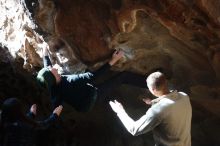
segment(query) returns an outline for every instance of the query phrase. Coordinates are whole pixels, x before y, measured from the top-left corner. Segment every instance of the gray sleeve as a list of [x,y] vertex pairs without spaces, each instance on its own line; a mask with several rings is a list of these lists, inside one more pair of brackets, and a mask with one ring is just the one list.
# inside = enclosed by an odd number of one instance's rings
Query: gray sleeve
[[160,118],[159,120],[158,114],[157,114],[150,108],[146,113],[146,114],[142,116],[139,120],[135,121],[131,118],[130,118],[126,112],[124,112],[118,113],[118,116],[121,121],[125,127],[128,131],[130,133],[134,136],[142,134],[150,131],[156,127],[160,122]]

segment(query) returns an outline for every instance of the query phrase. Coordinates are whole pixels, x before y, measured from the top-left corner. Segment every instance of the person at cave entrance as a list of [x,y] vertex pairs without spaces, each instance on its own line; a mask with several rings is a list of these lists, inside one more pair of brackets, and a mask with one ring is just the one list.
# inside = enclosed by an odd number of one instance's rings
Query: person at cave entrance
[[[152,130],[155,140],[156,146],[191,146],[191,126],[192,110],[190,102],[188,95],[182,92],[173,91],[169,91],[166,78],[164,74],[160,72],[152,72],[147,78],[146,82],[149,90],[154,96],[158,97],[155,102],[150,102],[152,105],[148,110],[145,115],[142,116],[139,120],[135,121],[131,118],[128,115],[124,109],[121,103],[116,100],[114,101],[110,101],[109,103],[112,109],[117,115],[127,130],[133,135],[138,135],[143,134]],[[145,104],[149,104],[149,102],[144,100]]]

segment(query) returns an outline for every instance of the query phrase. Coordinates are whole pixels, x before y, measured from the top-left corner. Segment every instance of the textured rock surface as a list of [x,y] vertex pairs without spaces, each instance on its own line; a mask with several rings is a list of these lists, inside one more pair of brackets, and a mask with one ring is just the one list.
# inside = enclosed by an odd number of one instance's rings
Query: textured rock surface
[[[220,95],[220,0],[214,0],[99,0],[28,0],[22,1],[2,0],[0,3],[0,43],[7,47],[12,56],[4,49],[1,49],[1,69],[8,65],[7,70],[1,70],[1,100],[7,96],[11,96],[12,90],[16,90],[19,93],[12,96],[18,96],[24,98],[24,101],[32,101],[43,102],[41,107],[47,107],[47,102],[37,100],[37,96],[44,97],[46,93],[41,93],[32,80],[30,74],[34,74],[42,67],[41,52],[42,48],[50,46],[51,58],[53,62],[61,66],[65,72],[81,72],[87,67],[93,69],[97,67],[108,60],[114,48],[118,49],[121,48],[125,53],[125,57],[112,69],[119,71],[125,70],[135,72],[144,75],[156,68],[162,68],[169,75],[171,83],[170,87],[179,89],[187,92],[191,97],[193,108],[193,117],[192,138],[193,146],[208,145],[220,145],[219,137]],[[149,134],[138,137],[133,137],[129,135],[115,118],[106,103],[98,102],[94,110],[88,113],[78,113],[67,106],[64,116],[64,123],[70,126],[64,126],[64,135],[68,132],[69,143],[73,142],[76,145],[136,145],[152,145],[153,141]],[[108,96],[120,98],[128,109],[130,114],[136,119],[147,110],[138,98],[144,94],[143,89],[139,89],[131,86],[123,86]],[[24,76],[28,75],[27,85],[20,82]],[[38,94],[30,98],[29,92],[25,94],[28,90]],[[14,69],[19,72],[19,76],[14,76]],[[5,76],[11,79],[9,82],[5,80]],[[19,84],[25,85],[19,90]],[[9,86],[15,82],[13,87]],[[21,69],[22,65],[25,70]],[[16,77],[21,79],[14,79]]]

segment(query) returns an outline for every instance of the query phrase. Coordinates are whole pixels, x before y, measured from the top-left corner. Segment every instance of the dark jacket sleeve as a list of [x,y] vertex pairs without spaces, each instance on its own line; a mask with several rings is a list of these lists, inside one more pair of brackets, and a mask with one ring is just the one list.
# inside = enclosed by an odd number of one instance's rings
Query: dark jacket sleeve
[[111,66],[110,67],[109,63],[107,63],[105,64],[97,70],[92,72],[88,72],[84,73],[89,75],[89,79],[92,84],[95,80],[96,80],[102,77],[103,76],[110,70]]
[[43,130],[48,128],[53,125],[55,125],[55,124],[58,120],[58,115],[53,113],[53,114],[50,115],[49,118],[45,119],[47,120],[40,121],[36,121],[36,126],[34,127],[36,131],[37,130]]
[[31,112],[28,112],[26,115],[27,117],[31,119],[35,119],[36,116]]
[[87,71],[84,73],[76,74],[78,75],[74,74],[70,75],[66,75],[68,83],[71,84],[73,84],[73,86],[77,86],[79,87],[88,83],[93,84],[96,79],[97,81],[97,79],[102,77],[106,72],[108,72],[111,66],[108,63],[104,65],[97,70],[93,72],[89,71]]
[[52,68],[52,64],[50,60],[49,56],[45,56],[43,57],[43,61],[44,67],[46,67],[51,66]]
[[90,72],[93,74],[93,78],[96,78],[104,74],[105,74],[105,72],[109,71],[111,67],[109,64],[110,63],[107,63],[105,64],[97,70],[93,72]]
[[28,112],[26,115],[28,118],[35,121],[35,126],[36,129],[45,129],[54,124],[54,122],[55,124],[58,118],[57,114],[54,114],[54,113],[49,116],[46,120],[40,121],[36,121],[35,120],[36,116],[31,112]]

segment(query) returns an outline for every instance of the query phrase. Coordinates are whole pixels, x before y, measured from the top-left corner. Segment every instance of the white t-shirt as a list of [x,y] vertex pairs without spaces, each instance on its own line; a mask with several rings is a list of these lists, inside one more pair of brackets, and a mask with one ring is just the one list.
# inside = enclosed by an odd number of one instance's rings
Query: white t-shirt
[[192,110],[190,102],[188,95],[182,92],[174,91],[166,95],[161,96],[159,102],[152,105],[148,110],[145,115],[142,116],[139,120],[135,121],[129,117],[125,111],[121,111],[117,114],[119,118],[122,122],[128,131],[133,135],[139,135],[147,132],[151,130],[153,131],[155,141],[156,145],[169,146],[191,146],[191,126]]

